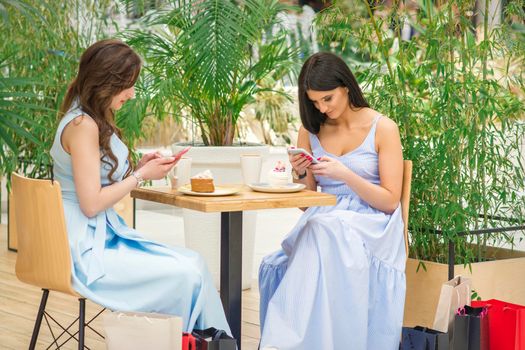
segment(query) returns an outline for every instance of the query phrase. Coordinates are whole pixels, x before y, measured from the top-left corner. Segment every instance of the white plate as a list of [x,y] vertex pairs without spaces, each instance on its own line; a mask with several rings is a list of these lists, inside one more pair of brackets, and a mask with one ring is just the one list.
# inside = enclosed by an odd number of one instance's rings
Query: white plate
[[296,183],[289,183],[285,185],[272,185],[268,183],[255,183],[247,185],[253,190],[260,192],[281,193],[285,193],[296,192],[300,191],[306,187],[304,184]]
[[176,190],[184,194],[198,196],[222,196],[231,195],[237,193],[241,190],[241,187],[229,186],[215,186],[215,191],[213,192],[195,192],[191,190],[191,185],[185,185],[180,187]]

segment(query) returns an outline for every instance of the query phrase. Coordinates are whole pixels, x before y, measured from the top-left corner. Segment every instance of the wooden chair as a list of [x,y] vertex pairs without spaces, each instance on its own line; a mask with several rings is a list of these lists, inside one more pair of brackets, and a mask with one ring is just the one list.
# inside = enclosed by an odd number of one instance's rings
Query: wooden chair
[[410,195],[411,191],[412,171],[412,161],[408,160],[404,160],[403,165],[403,180],[401,198],[400,202],[402,207],[402,216],[404,224],[404,228],[405,246],[407,257],[408,259],[408,229],[409,211]]
[[[16,263],[16,276],[21,281],[42,288],[43,292],[39,309],[36,319],[29,349],[35,349],[42,319],[46,317],[46,322],[50,328],[48,317],[60,326],[63,331],[57,338],[51,330],[55,345],[59,348],[73,338],[78,340],[78,349],[84,349],[84,343],[85,327],[88,327],[103,338],[104,337],[89,325],[104,309],[89,321],[85,323],[85,299],[74,291],[71,284],[71,257],[64,215],[60,184],[56,181],[31,179],[12,173],[12,191],[16,204],[15,211],[18,239],[18,251]],[[79,316],[67,328],[61,325],[45,311],[46,304],[50,290],[64,293],[76,297],[79,301]],[[78,321],[78,331],[73,334],[68,330]],[[59,344],[59,339],[64,335],[70,335],[63,343]]]

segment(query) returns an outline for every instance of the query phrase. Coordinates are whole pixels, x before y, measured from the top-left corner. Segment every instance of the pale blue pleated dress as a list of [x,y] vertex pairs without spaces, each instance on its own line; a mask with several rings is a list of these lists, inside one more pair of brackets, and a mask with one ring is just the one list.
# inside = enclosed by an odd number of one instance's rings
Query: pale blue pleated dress
[[[70,155],[61,146],[61,135],[64,127],[76,117],[84,113],[78,108],[73,108],[64,117],[59,124],[51,151],[54,162],[54,175],[61,185],[66,225],[69,238],[72,260],[72,287],[81,295],[113,310],[151,312],[181,316],[183,320],[183,330],[188,331],[213,327],[231,332],[227,323],[218,293],[215,289],[212,278],[203,260],[196,252],[180,247],[170,247],[144,239],[137,231],[127,226],[112,208],[101,212],[95,217],[88,218],[81,211],[74,185]],[[128,166],[128,148],[114,133],[109,141],[113,152],[119,160],[119,165],[113,176],[114,180],[122,180]],[[102,163],[100,174],[102,187],[109,185],[108,166]]]
[[[391,216],[370,206],[358,196],[344,183],[317,175],[316,180],[324,192],[337,195],[337,205],[330,207],[312,207],[305,211],[299,221],[282,243],[282,249],[264,258],[259,270],[260,312],[262,333],[261,348],[272,347],[282,350],[398,350],[402,326],[406,285],[405,272],[406,257],[403,230],[403,225],[400,205]],[[310,143],[314,157],[328,156],[339,160],[357,174],[375,184],[379,184],[378,156],[375,150],[375,133],[378,116],[363,143],[356,149],[339,157],[325,151],[316,135],[310,134]]]

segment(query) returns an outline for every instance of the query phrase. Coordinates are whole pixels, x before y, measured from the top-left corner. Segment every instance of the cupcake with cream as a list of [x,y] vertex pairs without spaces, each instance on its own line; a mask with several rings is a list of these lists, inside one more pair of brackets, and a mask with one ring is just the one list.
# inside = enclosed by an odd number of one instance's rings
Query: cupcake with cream
[[289,178],[288,174],[286,171],[286,166],[284,162],[280,161],[278,161],[274,168],[269,171],[268,174],[267,179],[269,184],[273,186],[284,186],[288,184]]

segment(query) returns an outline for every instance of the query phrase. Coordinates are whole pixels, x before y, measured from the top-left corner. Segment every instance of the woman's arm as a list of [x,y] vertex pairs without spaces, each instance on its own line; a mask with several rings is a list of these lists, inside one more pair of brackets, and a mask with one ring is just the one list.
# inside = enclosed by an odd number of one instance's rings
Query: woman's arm
[[375,208],[389,214],[393,213],[399,204],[402,188],[403,166],[403,159],[402,150],[398,127],[393,121],[387,118],[381,118],[377,125],[376,134],[376,141],[378,153],[378,163],[380,180],[380,184],[376,185],[364,179],[349,169],[337,160],[329,157],[322,157],[320,165],[312,165],[311,168],[315,174],[326,176],[343,181],[361,198]]
[[[101,166],[99,144],[99,135],[98,126],[91,118],[83,116],[78,116],[64,128],[61,141],[64,149],[71,155],[73,176],[76,191],[82,212],[88,217],[92,217],[98,214],[98,213],[111,207],[137,186],[137,180],[134,176],[130,176],[122,180],[105,187],[101,187],[100,176],[100,172]],[[144,179],[162,178],[162,174],[166,169],[166,173],[175,164],[172,160],[160,158],[151,160],[141,168],[141,174]],[[152,170],[154,161],[159,164]]]
[[[303,174],[306,170],[307,176],[304,178],[298,180],[294,179],[294,183],[300,183],[305,184],[307,189],[314,191],[317,191],[317,184],[313,175],[307,168],[312,162],[305,158],[298,155],[289,155],[290,162],[298,174],[299,175]],[[301,126],[299,130],[298,136],[297,147],[302,148],[312,154],[309,138],[308,131]]]

